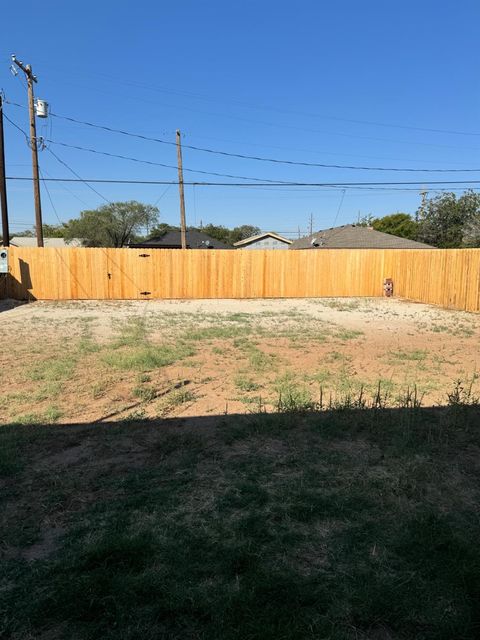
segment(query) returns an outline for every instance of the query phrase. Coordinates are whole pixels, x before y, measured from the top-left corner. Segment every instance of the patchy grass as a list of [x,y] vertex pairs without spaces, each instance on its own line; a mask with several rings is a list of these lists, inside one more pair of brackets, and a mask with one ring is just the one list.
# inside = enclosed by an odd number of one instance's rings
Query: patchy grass
[[55,354],[47,359],[38,361],[26,371],[26,376],[28,379],[36,382],[59,382],[67,380],[73,375],[76,364],[76,358],[70,354],[59,356]]
[[334,337],[341,341],[346,341],[355,339],[363,335],[364,331],[341,328],[334,333]]
[[[8,339],[11,343],[0,396],[0,408],[6,421],[41,421],[96,420],[108,415],[118,419],[134,408],[148,418],[158,415],[161,396],[174,380],[189,380],[196,397],[171,409],[183,415],[249,411],[266,402],[270,410],[279,401],[275,382],[289,371],[298,387],[306,389],[316,404],[320,391],[333,401],[343,394],[354,397],[362,387],[367,394],[374,393],[378,380],[391,401],[415,386],[424,404],[446,404],[445,388],[450,388],[454,380],[470,378],[475,370],[476,336],[480,329],[478,317],[464,313],[436,310],[389,301],[343,299],[310,301],[252,301],[222,303],[205,301],[192,312],[189,303],[126,303],[32,304],[32,316],[24,315],[21,323],[8,322]],[[30,322],[37,323],[42,332],[42,340],[34,340]],[[478,395],[480,388],[478,378],[472,391]],[[133,396],[139,400],[140,407],[133,407]],[[349,311],[343,317],[337,310]],[[292,407],[298,401],[293,393]],[[443,331],[432,330],[437,324]]]
[[42,424],[52,424],[58,421],[63,416],[63,412],[57,407],[49,404],[44,411],[22,414],[15,418],[14,423],[21,425]]
[[149,371],[170,365],[178,361],[193,355],[195,352],[193,348],[184,344],[178,344],[176,345],[152,345],[141,347],[131,347],[127,349],[117,348],[102,355],[102,359],[104,363],[112,367],[124,370],[128,370]]
[[281,412],[300,412],[308,410],[312,408],[312,399],[310,391],[305,385],[301,384],[291,372],[287,372],[275,380],[274,388],[277,394],[277,410]]
[[249,370],[251,370],[256,373],[264,373],[271,370],[278,361],[278,357],[276,355],[267,353],[263,351],[255,345],[250,343],[243,343],[239,346],[247,358]]
[[147,343],[150,334],[150,330],[147,325],[147,320],[143,317],[134,317],[123,321],[114,323],[114,327],[116,331],[117,335],[114,340],[112,346],[116,348],[124,346],[136,347]]
[[259,389],[260,385],[251,378],[241,374],[235,376],[234,381],[235,387],[240,390],[246,392],[255,391]]
[[144,402],[150,402],[155,399],[157,395],[157,391],[155,387],[150,386],[146,385],[137,385],[133,390],[133,394]]
[[350,300],[348,299],[343,299],[323,299],[319,301],[320,304],[326,307],[339,311],[355,311],[360,308],[362,303],[365,304],[365,301],[357,299]]
[[427,358],[428,352],[427,350],[414,349],[416,350],[404,350],[394,351],[389,354],[389,356],[392,360],[405,361],[423,361]]
[[[480,490],[478,459],[480,407],[466,403],[460,389],[453,405],[424,411],[411,405],[400,410],[346,408],[304,414],[300,403],[283,413],[217,417],[171,425],[164,422],[135,423],[143,413],[132,414],[127,422],[86,428],[14,426],[0,429],[0,474],[3,489],[0,495],[2,554],[0,558],[0,637],[10,640],[29,638],[121,639],[188,638],[215,640],[327,638],[338,640],[377,638],[428,640],[477,639],[480,586],[479,520]],[[302,385],[297,379],[278,379],[279,389],[294,395]]]
[[183,385],[178,388],[173,389],[170,393],[163,397],[158,405],[162,413],[168,413],[174,409],[194,400],[195,396],[193,392]]
[[226,324],[225,325],[213,326],[190,330],[185,334],[184,339],[198,342],[203,341],[221,340],[237,338],[241,336],[246,336],[251,332],[250,328],[242,325]]

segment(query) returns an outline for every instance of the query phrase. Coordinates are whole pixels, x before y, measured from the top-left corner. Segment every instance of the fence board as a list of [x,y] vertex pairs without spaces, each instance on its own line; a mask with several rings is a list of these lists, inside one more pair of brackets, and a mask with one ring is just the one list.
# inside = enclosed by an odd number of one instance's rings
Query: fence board
[[46,249],[10,247],[7,296],[18,299],[161,299],[368,296],[383,296],[383,279],[393,278],[395,296],[470,311],[480,311],[480,249],[420,250],[365,250],[301,250],[297,251],[183,250],[88,249],[84,248]]

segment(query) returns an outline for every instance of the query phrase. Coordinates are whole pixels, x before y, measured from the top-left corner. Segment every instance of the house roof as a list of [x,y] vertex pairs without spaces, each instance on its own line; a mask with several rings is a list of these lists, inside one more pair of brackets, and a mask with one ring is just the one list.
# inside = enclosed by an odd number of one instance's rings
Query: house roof
[[[67,243],[64,238],[44,238],[44,248],[58,248],[81,247],[82,243],[81,239],[75,238]],[[37,247],[37,237],[27,237],[21,236],[19,237],[12,237],[10,240],[10,245],[17,247]]]
[[377,231],[370,227],[358,226],[354,224],[350,224],[323,230],[321,230],[313,234],[297,240],[292,243],[289,249],[294,249],[365,248],[419,249],[434,248],[432,246],[419,242]]
[[[128,246],[132,248],[181,248],[181,231],[170,231],[158,238],[153,238],[136,243],[132,243]],[[197,230],[187,230],[186,233],[187,248],[192,249],[202,248],[225,249],[230,249],[232,248],[218,240],[209,236],[206,234]]]
[[234,244],[235,247],[244,246],[263,239],[269,237],[276,239],[287,244],[291,244],[292,241],[274,232],[265,232],[260,234],[246,238],[235,243]]

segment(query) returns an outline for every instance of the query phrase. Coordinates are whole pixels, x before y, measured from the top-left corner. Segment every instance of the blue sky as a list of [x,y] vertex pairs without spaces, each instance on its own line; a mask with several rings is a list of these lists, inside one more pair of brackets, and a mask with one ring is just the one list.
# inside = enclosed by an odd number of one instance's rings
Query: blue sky
[[[478,31],[480,4],[475,0],[340,1],[335,2],[266,0],[183,2],[85,0],[81,3],[25,0],[20,7],[11,2],[2,7],[2,40],[0,46],[0,84],[7,100],[27,105],[24,80],[9,73],[10,53],[32,66],[39,80],[35,95],[48,101],[54,113],[174,142],[177,127],[183,132],[183,143],[236,153],[316,163],[397,168],[480,168],[480,101]],[[413,213],[419,204],[419,191],[346,189],[195,187],[186,188],[187,224],[213,223],[231,226],[248,223],[283,232],[307,231],[311,213],[315,230],[354,221],[362,214],[385,215],[399,210]],[[307,182],[424,181],[431,195],[430,180],[480,180],[480,173],[412,173],[292,166],[234,158],[184,149],[184,168],[274,180]],[[175,147],[112,134],[52,117],[38,123],[38,134],[54,141],[171,165],[176,165]],[[49,148],[83,178],[176,180],[176,170],[109,158],[48,143]],[[49,194],[41,188],[45,222],[53,223],[77,216],[82,209],[98,207],[105,201],[83,184],[49,184]],[[178,223],[178,186],[94,185],[107,201],[134,199],[159,205],[162,222]],[[34,219],[31,183],[8,182],[12,232],[25,229]],[[6,122],[7,173],[11,176],[30,176],[30,152],[21,133]],[[74,177],[47,149],[39,154],[44,177]],[[25,130],[28,126],[27,111],[7,104],[4,113]],[[224,180],[185,171],[185,180]]]

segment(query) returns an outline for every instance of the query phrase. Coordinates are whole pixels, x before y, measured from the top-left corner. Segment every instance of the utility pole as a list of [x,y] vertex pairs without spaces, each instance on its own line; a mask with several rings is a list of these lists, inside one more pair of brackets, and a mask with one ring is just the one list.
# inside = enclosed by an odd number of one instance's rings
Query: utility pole
[[182,249],[187,249],[186,238],[186,230],[185,207],[184,193],[183,170],[182,160],[181,141],[181,134],[179,129],[176,132],[177,154],[178,168],[179,194],[180,200],[180,214],[181,236],[181,241]]
[[309,229],[309,235],[312,235],[313,233],[313,213],[310,214]]
[[32,70],[31,65],[25,65],[13,55],[12,60],[24,73],[27,80],[29,109],[30,131],[30,143],[32,154],[33,182],[34,192],[35,216],[35,222],[37,241],[37,247],[44,247],[42,218],[38,156],[38,149],[36,131],[33,83],[38,81]]
[[[424,214],[428,191],[424,190],[420,192],[421,198],[421,202],[420,209],[422,213],[422,215]],[[415,221],[418,222],[419,220],[419,215],[418,208],[415,214]]]
[[3,118],[3,99],[0,93],[0,203],[2,222],[2,226],[3,246],[9,246],[9,228],[8,217],[7,196],[6,179],[5,160],[4,141]]

